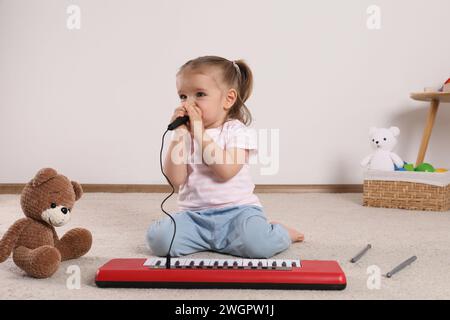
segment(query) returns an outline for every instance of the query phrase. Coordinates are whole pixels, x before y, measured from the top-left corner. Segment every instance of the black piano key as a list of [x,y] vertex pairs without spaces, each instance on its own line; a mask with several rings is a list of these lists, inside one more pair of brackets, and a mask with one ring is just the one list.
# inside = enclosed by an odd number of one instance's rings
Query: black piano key
[[262,262],[260,260],[258,263],[258,268],[262,268],[263,266]]
[[223,268],[228,268],[228,261],[224,261],[223,266]]
[[200,261],[199,266],[201,268],[205,267],[204,266],[204,261],[202,261],[204,260]]
[[296,267],[296,262],[294,260],[292,263],[292,267]]
[[175,267],[180,267],[180,262],[178,259],[175,263]]
[[214,268],[218,268],[219,266],[219,262],[217,261],[215,261],[213,265]]
[[250,267],[250,269],[253,265],[251,261],[248,262],[248,267]]
[[275,269],[277,265],[275,261],[273,262],[272,263],[272,268]]
[[238,266],[238,265],[237,261],[234,261],[233,264],[233,268],[237,268]]
[[161,260],[159,260],[155,263],[155,267],[159,267],[161,264]]
[[282,267],[287,267],[287,265],[285,261],[282,262]]
[[194,268],[195,262],[192,260],[189,264],[189,268]]

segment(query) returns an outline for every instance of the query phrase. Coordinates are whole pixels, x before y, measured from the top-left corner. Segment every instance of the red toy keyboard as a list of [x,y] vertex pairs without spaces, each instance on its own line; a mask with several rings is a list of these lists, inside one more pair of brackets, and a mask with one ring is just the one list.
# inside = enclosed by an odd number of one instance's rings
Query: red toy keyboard
[[189,259],[171,258],[171,269],[165,268],[166,258],[153,257],[148,259],[113,259],[98,269],[95,281],[98,287],[164,288],[223,288],[256,289],[306,289],[329,290],[343,290],[346,286],[346,276],[336,261],[295,260],[247,259]]

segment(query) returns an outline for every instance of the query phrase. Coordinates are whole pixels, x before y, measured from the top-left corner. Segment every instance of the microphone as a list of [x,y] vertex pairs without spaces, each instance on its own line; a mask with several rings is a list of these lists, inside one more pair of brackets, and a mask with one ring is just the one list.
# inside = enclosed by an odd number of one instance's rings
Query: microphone
[[172,122],[172,123],[168,125],[168,130],[173,130],[177,128],[179,126],[183,124],[184,124],[189,121],[189,117],[190,116],[186,115],[182,117],[179,117]]

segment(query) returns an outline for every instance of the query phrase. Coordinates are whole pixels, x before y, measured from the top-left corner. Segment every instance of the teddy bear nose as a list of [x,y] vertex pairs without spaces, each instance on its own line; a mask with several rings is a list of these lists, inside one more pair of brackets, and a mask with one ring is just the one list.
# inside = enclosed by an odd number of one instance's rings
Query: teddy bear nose
[[64,213],[62,214],[67,214],[68,210],[66,207],[62,207],[64,208],[61,208],[61,211]]
[[376,144],[379,144],[379,141],[376,141]]

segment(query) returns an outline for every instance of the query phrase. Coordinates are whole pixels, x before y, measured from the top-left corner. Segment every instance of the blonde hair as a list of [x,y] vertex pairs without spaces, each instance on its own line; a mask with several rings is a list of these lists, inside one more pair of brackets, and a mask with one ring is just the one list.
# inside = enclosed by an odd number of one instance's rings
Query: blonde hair
[[[226,117],[225,122],[232,119],[236,119],[239,120],[248,126],[251,124],[252,120],[251,114],[245,103],[252,93],[253,87],[253,75],[247,63],[243,59],[233,61],[217,56],[203,56],[188,61],[182,65],[177,73],[177,76],[188,70],[203,70],[209,67],[214,67],[221,71],[221,78],[222,83],[231,88],[237,89],[237,98],[235,102],[229,110]],[[238,66],[239,70],[235,67],[234,62]]]

